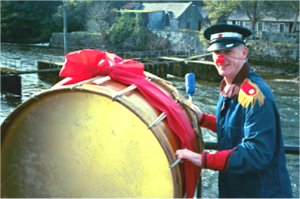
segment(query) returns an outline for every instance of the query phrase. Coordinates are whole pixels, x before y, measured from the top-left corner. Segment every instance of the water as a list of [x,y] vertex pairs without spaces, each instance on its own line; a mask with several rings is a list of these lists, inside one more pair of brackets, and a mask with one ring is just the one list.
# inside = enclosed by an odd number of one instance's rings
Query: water
[[[280,78],[273,78],[268,76],[267,82],[275,95],[281,116],[284,140],[286,145],[295,145],[299,146],[299,80]],[[1,44],[1,63],[4,64],[12,63],[17,69],[24,70],[29,70],[36,69],[37,60],[45,60],[62,61],[64,60],[63,51],[61,50],[50,49],[43,46],[30,46],[10,44]],[[23,102],[31,98],[35,94],[51,87],[51,84],[38,79],[37,74],[27,74],[22,76],[22,97],[19,98],[7,93],[1,93],[1,108],[0,123]],[[192,101],[201,108],[204,112],[213,114],[218,97],[219,90],[218,83],[205,82],[201,80],[197,82],[197,89]],[[208,170],[203,170],[203,185],[203,198],[217,198],[217,172]],[[287,155],[287,159],[288,169],[291,176],[294,197],[299,197],[299,155]],[[170,79],[178,90],[184,93],[185,91],[184,78],[180,79]],[[215,137],[210,131],[203,129],[204,141],[216,141]]]

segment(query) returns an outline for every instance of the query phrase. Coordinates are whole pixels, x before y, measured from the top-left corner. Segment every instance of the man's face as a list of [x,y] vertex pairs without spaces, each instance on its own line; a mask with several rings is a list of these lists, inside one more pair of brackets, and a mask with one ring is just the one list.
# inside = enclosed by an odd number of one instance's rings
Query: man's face
[[216,68],[217,68],[219,75],[223,76],[226,79],[232,82],[237,73],[238,73],[246,61],[248,50],[244,45],[240,45],[238,46],[230,49],[213,51],[213,60]]

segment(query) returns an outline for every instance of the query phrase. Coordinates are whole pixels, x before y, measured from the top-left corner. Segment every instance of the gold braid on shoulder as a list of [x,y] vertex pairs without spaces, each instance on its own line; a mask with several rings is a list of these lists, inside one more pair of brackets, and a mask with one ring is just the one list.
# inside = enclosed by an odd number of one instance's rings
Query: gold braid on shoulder
[[238,96],[238,102],[245,108],[247,108],[251,103],[251,107],[252,109],[257,101],[261,107],[264,103],[265,96],[263,94],[256,84],[255,84],[248,79],[246,79],[243,83],[240,89]]

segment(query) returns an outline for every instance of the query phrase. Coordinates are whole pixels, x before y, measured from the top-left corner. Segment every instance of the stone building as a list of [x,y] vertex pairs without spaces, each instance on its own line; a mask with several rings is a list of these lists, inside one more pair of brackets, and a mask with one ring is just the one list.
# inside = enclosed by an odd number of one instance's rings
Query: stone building
[[136,12],[142,13],[145,25],[150,29],[171,30],[185,29],[200,30],[201,28],[203,18],[199,10],[192,2],[159,3],[131,3],[127,4],[121,8],[121,12],[127,12],[138,13]]

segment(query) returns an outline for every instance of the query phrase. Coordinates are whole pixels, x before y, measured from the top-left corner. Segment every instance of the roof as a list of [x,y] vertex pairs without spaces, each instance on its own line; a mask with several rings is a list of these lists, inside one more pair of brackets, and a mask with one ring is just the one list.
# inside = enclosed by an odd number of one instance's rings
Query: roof
[[174,3],[175,2],[171,3],[143,3],[144,8],[142,9],[149,10],[155,10],[160,11],[164,10],[165,11],[169,11],[173,12],[174,16],[174,18],[179,18],[192,3],[193,2],[186,2],[188,3],[182,2],[183,3],[178,2]]
[[229,15],[228,20],[241,20],[239,21],[243,20],[242,21],[246,20],[250,20],[249,18],[243,11],[239,10],[235,12],[233,12],[233,13]]
[[142,6],[141,5],[140,3],[127,3],[127,4],[121,7],[121,9],[138,9]]
[[142,7],[137,8],[137,3],[129,3],[122,7],[121,9],[127,9],[131,10],[138,9],[145,10],[149,12],[164,11],[173,12],[174,18],[179,18],[186,10],[192,3],[193,2],[185,2],[159,3],[155,2],[157,3],[142,3]]
[[207,11],[202,7],[198,6],[197,8],[202,16],[204,18],[208,17],[208,11]]

